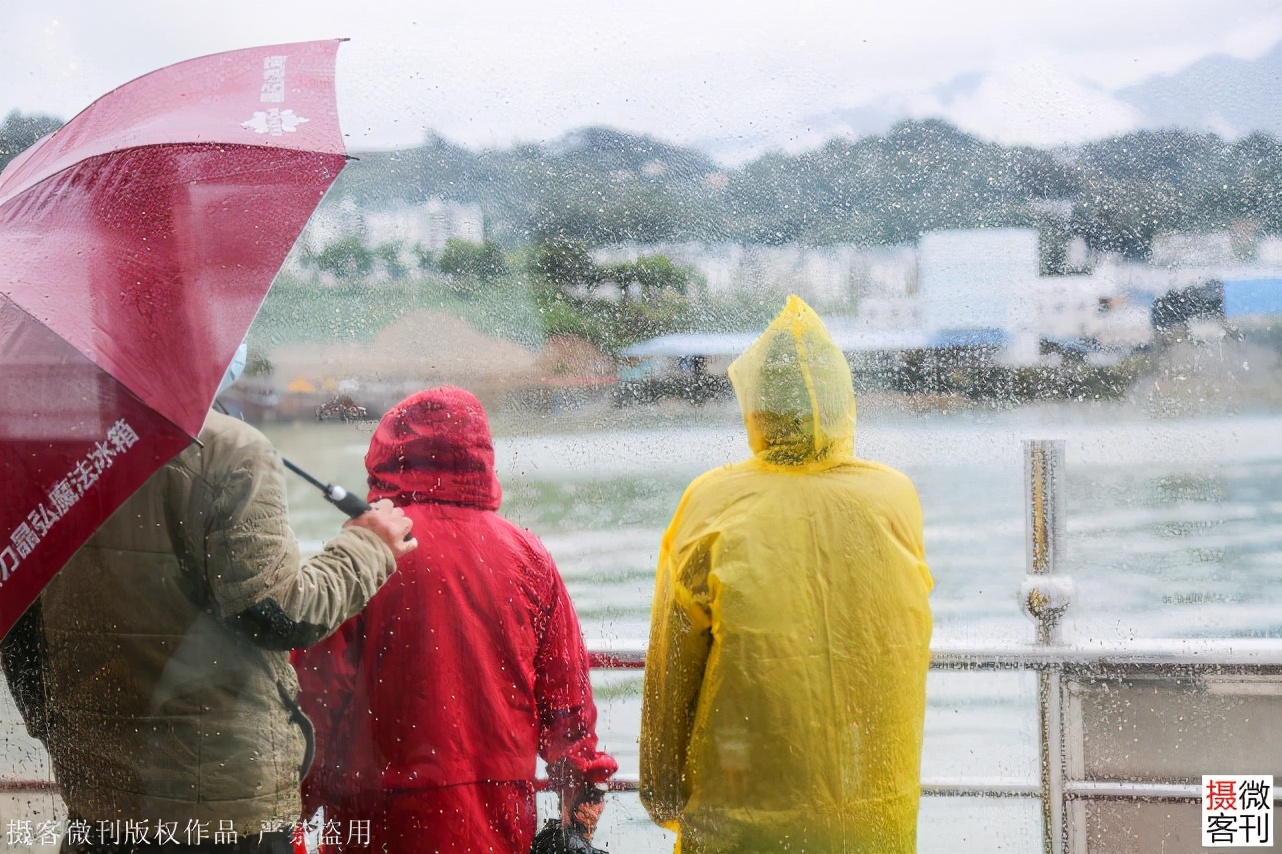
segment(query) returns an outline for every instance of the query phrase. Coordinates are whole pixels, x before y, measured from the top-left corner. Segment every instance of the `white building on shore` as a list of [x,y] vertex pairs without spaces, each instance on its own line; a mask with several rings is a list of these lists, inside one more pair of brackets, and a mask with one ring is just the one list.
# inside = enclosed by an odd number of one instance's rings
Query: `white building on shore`
[[1055,356],[1043,353],[1044,344],[1099,347],[1117,356],[1153,339],[1150,311],[1154,299],[1167,292],[1214,280],[1266,278],[1282,275],[1282,239],[1266,237],[1246,246],[1229,234],[1159,236],[1154,245],[1154,264],[1126,260],[1114,255],[1092,256],[1079,238],[1070,245],[1071,267],[1083,272],[1051,276],[1041,275],[1038,231],[1012,228],[927,232],[915,246],[861,247],[850,245],[824,247],[676,244],[610,247],[596,252],[598,262],[633,260],[641,255],[662,254],[699,272],[711,293],[759,292],[768,289],[799,294],[827,317],[841,320],[847,335],[862,335],[867,341],[926,340],[932,347],[971,342],[1000,343],[1002,363],[1027,366]]
[[600,248],[592,254],[597,263],[633,262],[642,256],[664,255],[677,265],[694,269],[710,294],[772,291],[797,294],[819,310],[850,313],[865,299],[902,298],[916,291],[916,255],[911,247],[860,247],[849,244],[824,246],[675,243],[656,244],[626,244]]
[[439,254],[449,240],[457,239],[480,244],[485,240],[484,216],[479,206],[432,199],[420,205],[377,210],[362,210],[348,197],[335,204],[323,205],[316,211],[284,265],[284,270],[300,277],[316,275],[316,271],[307,267],[305,258],[319,253],[327,246],[348,237],[358,237],[369,249],[391,244],[399,247],[399,262],[407,269],[414,269],[418,264],[417,250]]
[[483,215],[479,206],[462,204],[438,199],[431,199],[421,205],[367,212],[363,217],[367,241],[372,245],[398,242],[407,247],[418,246],[432,253],[439,253],[452,238],[474,243],[483,243],[485,236]]

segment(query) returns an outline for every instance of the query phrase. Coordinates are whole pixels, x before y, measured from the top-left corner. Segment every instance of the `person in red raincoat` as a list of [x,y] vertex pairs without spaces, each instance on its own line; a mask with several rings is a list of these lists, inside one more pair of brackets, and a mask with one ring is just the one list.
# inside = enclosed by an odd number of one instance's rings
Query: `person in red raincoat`
[[596,712],[589,681],[588,660],[576,614],[550,554],[535,536],[498,515],[501,496],[487,416],[477,398],[462,389],[446,387],[419,392],[398,404],[379,422],[366,457],[371,501],[387,497],[412,520],[419,544],[365,609],[327,640],[295,655],[304,708],[316,726],[319,751],[303,790],[306,811],[326,808],[322,839],[339,849],[405,852],[529,852],[536,825],[534,780],[537,754],[565,784],[604,781],[618,769],[613,758],[597,749]]

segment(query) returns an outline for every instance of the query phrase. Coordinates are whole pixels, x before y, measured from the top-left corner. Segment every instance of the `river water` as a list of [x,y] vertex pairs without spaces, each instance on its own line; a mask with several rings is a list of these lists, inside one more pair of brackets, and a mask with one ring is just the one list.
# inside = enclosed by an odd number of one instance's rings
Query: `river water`
[[[1015,600],[1025,569],[1023,439],[1065,440],[1066,567],[1076,591],[1064,628],[1066,640],[1112,640],[1168,637],[1282,637],[1282,413],[1159,419],[1129,408],[1065,405],[992,412],[863,417],[856,437],[858,455],[895,466],[915,480],[924,508],[927,554],[937,584],[932,596],[937,642],[1030,642],[1035,631]],[[659,538],[686,484],[702,471],[746,456],[746,443],[732,406],[692,412],[594,422],[592,418],[497,420],[496,463],[505,493],[502,513],[542,537],[566,580],[590,647],[608,643],[639,647],[645,640]],[[1033,676],[959,673],[930,675],[923,776],[927,778],[988,777],[1037,778]],[[1037,802],[930,798],[922,802],[920,851],[1040,851]],[[359,489],[370,425],[300,423],[267,425],[264,429],[285,455],[322,477]],[[594,673],[604,746],[635,776],[641,681],[640,672]],[[635,795],[613,795],[596,842],[618,852],[669,851],[671,836],[651,826]],[[291,515],[305,549],[316,550],[342,519],[313,489],[298,479],[291,483]],[[10,716],[3,727],[10,768],[48,775]]]

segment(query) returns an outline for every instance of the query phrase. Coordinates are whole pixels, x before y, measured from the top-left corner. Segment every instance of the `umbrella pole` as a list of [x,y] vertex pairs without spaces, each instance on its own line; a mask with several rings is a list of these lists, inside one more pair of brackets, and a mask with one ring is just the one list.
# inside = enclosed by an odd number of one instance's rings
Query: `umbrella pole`
[[319,489],[327,500],[352,518],[359,517],[371,509],[369,504],[355,495],[347,492],[343,487],[322,482],[296,465],[286,458],[282,457],[283,463],[289,470],[302,477],[311,484]]
[[[298,475],[320,490],[326,499],[336,506],[351,518],[355,518],[371,510],[370,505],[354,495],[347,492],[343,487],[324,483],[295,464],[282,456],[282,460],[286,468]],[[224,414],[230,414],[224,405],[216,399],[213,405],[216,410]],[[203,446],[197,438],[196,444]]]

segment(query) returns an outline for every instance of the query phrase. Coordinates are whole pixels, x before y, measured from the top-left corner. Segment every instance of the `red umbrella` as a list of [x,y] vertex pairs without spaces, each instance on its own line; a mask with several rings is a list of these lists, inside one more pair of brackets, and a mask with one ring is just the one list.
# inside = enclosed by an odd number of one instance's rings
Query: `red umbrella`
[[271,46],[218,54],[168,66],[116,89],[11,162],[0,176],[0,436],[0,635],[7,631],[58,569],[117,506],[197,435],[224,373],[292,245],[346,160],[336,109],[334,71],[338,40]]

